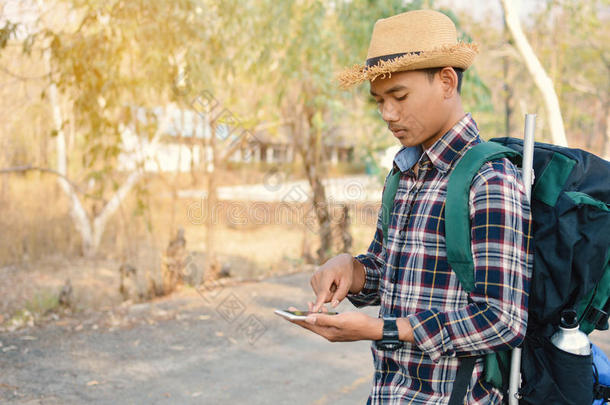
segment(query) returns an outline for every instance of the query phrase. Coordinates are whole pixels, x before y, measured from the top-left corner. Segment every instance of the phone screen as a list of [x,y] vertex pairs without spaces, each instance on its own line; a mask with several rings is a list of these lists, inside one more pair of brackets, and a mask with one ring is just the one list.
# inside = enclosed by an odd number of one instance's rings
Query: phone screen
[[325,312],[317,312],[305,311],[297,310],[293,311],[287,310],[283,310],[296,316],[307,316],[311,314],[319,314],[332,315],[336,315],[339,313],[337,312],[331,312],[333,311]]
[[282,316],[290,320],[305,320],[309,314],[318,314],[337,315],[337,312],[312,312],[300,310],[275,310],[274,312],[278,315]]

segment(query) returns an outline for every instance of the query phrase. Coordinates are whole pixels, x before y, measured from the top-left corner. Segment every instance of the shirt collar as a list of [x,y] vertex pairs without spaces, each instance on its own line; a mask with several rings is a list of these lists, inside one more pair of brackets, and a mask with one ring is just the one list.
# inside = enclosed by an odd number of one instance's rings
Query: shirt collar
[[434,143],[431,147],[424,151],[430,161],[439,171],[444,172],[448,171],[453,161],[460,156],[467,145],[480,142],[479,133],[476,123],[469,112],[458,122],[446,133]]
[[417,163],[421,156],[422,152],[422,148],[418,145],[419,146],[404,147],[399,150],[395,156],[394,160],[394,164],[402,173],[410,169]]

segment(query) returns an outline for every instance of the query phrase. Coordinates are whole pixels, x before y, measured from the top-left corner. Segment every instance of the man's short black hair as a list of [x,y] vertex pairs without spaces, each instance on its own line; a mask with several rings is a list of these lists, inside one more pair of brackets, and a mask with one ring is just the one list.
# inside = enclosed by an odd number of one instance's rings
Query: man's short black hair
[[[439,68],[434,68],[422,69],[422,71],[426,73],[430,82],[434,81],[434,76],[440,71],[444,68],[442,67],[437,67]],[[453,70],[456,72],[458,80],[457,87],[457,91],[459,95],[461,92],[462,79],[464,70],[460,68],[457,68],[453,67]]]

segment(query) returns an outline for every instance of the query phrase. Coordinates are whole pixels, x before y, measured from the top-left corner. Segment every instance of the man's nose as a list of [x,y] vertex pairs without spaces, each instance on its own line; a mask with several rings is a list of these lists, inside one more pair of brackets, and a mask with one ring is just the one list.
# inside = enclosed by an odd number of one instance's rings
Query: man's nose
[[393,103],[385,102],[387,103],[383,103],[380,107],[380,112],[383,120],[387,122],[387,123],[394,122],[398,121],[399,117],[398,111],[396,107]]

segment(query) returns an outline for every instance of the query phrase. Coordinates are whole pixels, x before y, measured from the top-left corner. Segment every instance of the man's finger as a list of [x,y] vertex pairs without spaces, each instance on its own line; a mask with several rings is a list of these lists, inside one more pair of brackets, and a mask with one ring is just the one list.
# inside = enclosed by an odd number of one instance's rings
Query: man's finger
[[312,309],[312,312],[318,312],[323,305],[325,303],[330,301],[330,292],[328,291],[324,291],[326,292],[322,292],[317,296],[316,301]]
[[346,296],[349,291],[349,287],[346,282],[341,282],[338,286],[331,299],[331,305],[332,305],[334,309]]
[[310,279],[310,285],[314,292],[316,291],[318,282],[317,283],[316,273],[314,273],[314,274]]
[[[316,311],[314,312],[322,313],[328,312],[328,310],[323,304],[318,311]],[[308,302],[308,310],[309,312],[313,312],[314,303],[312,302]]]

